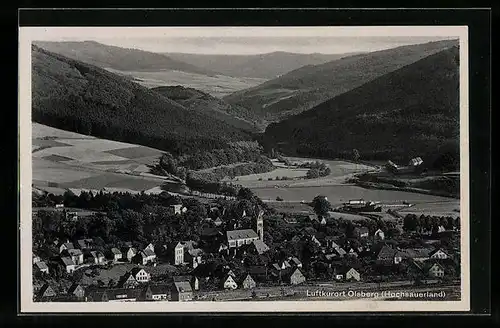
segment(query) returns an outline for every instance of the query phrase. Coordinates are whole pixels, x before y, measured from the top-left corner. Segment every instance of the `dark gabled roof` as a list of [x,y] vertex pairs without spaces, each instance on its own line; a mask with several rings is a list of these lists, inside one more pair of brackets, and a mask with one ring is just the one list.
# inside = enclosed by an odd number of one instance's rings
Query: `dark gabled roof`
[[447,255],[449,254],[444,250],[440,248],[437,248],[433,250],[428,253],[428,255],[429,257],[433,255],[439,251],[440,251],[446,254]]
[[61,247],[64,245],[67,249],[74,249],[74,244],[70,242],[69,242],[62,244]]
[[76,290],[78,288],[84,289],[83,288],[81,285],[77,284],[73,284],[68,290],[68,294],[73,294]]
[[41,270],[47,270],[48,268],[47,264],[43,261],[37,261],[35,265]]
[[148,248],[146,248],[143,252],[145,255],[149,257],[150,256],[154,256],[156,255],[155,252]]
[[[117,299],[134,299],[138,297],[140,293],[140,290],[136,289],[126,288],[112,288],[114,289],[109,289],[105,292],[110,300]],[[123,295],[126,297],[121,297],[119,296]]]
[[47,283],[45,283],[40,289],[38,292],[38,295],[41,296],[43,296],[49,289],[54,295],[55,293],[55,292],[53,288]]
[[267,272],[267,270],[265,266],[263,265],[260,265],[256,266],[250,266],[248,269],[248,273],[254,275],[265,275]]
[[62,261],[64,265],[68,266],[72,265],[76,265],[75,264],[71,258],[69,257],[61,257],[61,261]]
[[378,252],[377,255],[378,258],[392,258],[395,254],[396,252],[397,251],[392,248],[386,245],[383,245]]
[[404,251],[410,259],[411,258],[426,258],[430,256],[431,251],[430,249],[422,248],[418,248],[414,249],[405,249]]
[[135,268],[132,268],[130,272],[133,276],[137,275],[140,271],[144,270],[145,271],[143,268],[137,267],[133,267]]
[[291,257],[290,260],[292,262],[296,265],[300,265],[301,264],[300,260],[296,257]]
[[165,285],[150,285],[149,287],[153,295],[166,294],[168,293],[169,288]]
[[174,281],[174,286],[177,291],[177,292],[182,293],[188,292],[192,292],[192,288],[190,283],[187,281]]
[[118,248],[112,247],[114,248],[110,248],[112,249],[110,250],[112,254],[119,255],[117,254],[122,254],[122,253]]
[[264,242],[259,239],[253,241],[253,245],[254,245],[257,252],[257,253],[261,255],[262,254],[270,250],[270,249]]
[[228,231],[226,232],[228,241],[229,240],[234,240],[252,238],[258,238],[258,236],[256,232],[252,229],[244,229],[242,230],[238,230]]
[[83,254],[81,250],[79,249],[68,249],[64,251],[66,252],[72,256],[78,256]]

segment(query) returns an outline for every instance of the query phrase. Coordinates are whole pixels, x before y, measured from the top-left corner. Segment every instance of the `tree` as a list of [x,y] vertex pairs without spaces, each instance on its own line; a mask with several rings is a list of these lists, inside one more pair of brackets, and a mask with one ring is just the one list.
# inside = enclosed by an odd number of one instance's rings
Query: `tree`
[[357,160],[358,162],[360,158],[360,154],[358,150],[357,149],[353,149],[353,160],[357,162]]
[[241,188],[238,193],[237,197],[241,199],[252,200],[256,197],[255,196],[253,192],[248,188]]
[[314,168],[307,170],[306,177],[309,179],[318,178],[320,176],[319,171],[318,169]]
[[322,216],[326,216],[328,213],[332,208],[330,203],[325,196],[324,196],[319,195],[314,198],[312,202],[312,206],[316,214]]

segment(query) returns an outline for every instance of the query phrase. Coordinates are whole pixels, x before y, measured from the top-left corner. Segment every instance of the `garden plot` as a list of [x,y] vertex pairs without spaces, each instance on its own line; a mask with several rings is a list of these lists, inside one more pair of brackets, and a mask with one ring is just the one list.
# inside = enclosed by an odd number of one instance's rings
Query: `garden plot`
[[132,146],[129,144],[110,140],[102,139],[57,139],[57,141],[73,146],[76,149],[81,150],[90,149],[97,152],[105,152],[122,148],[128,148]]
[[[126,158],[119,157],[105,152],[101,152],[86,148],[81,148],[70,146],[67,147],[54,147],[50,148],[42,149],[33,154],[33,158],[34,157],[42,158],[51,155],[57,155],[66,157],[79,162],[86,163],[90,163],[96,161],[117,161],[126,160]],[[73,162],[69,162],[69,164],[78,164]]]
[[155,156],[153,157],[158,158],[161,156],[162,152],[158,150],[147,147],[142,146],[138,146],[130,147],[130,143],[127,147],[118,149],[112,149],[107,151],[108,153],[122,157],[131,159]]

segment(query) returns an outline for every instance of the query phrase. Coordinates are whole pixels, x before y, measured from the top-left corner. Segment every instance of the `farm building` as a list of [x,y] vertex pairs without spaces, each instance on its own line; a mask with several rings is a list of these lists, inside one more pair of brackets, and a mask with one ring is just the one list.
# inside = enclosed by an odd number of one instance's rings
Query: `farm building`
[[289,274],[285,277],[285,281],[293,285],[301,284],[302,283],[306,281],[306,279],[305,277],[299,269],[298,268],[294,270],[293,270],[291,274]]

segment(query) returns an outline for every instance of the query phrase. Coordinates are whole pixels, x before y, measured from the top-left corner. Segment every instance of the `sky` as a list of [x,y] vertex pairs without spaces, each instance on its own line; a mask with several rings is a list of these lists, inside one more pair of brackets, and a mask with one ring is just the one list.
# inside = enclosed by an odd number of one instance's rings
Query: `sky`
[[450,27],[435,27],[290,27],[190,27],[178,28],[152,27],[138,28],[134,27],[106,28],[93,28],[89,27],[79,28],[60,27],[52,28],[29,28],[29,34],[32,40],[42,41],[95,41],[105,44],[128,48],[132,48],[155,52],[173,52],[203,54],[257,54],[278,51],[301,53],[320,53],[329,54],[373,51],[397,47],[403,45],[414,44],[446,39],[458,39],[459,32]]

